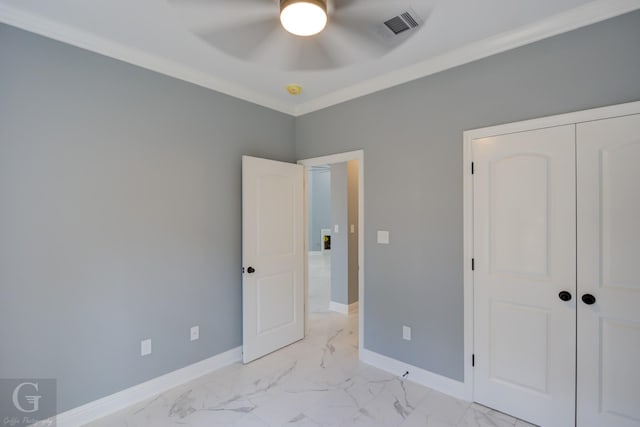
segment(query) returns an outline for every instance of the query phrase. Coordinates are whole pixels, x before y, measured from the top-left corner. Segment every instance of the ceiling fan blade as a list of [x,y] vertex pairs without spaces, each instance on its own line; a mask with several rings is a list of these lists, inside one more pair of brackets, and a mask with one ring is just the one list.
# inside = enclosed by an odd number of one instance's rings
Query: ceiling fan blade
[[279,25],[278,0],[168,0],[184,18],[192,32],[213,47],[234,57],[284,70],[311,70],[332,69],[354,64],[385,55],[410,37],[416,31],[408,31],[397,36],[389,36],[389,31],[384,25],[385,21],[409,10],[413,11],[420,2],[425,3],[422,7],[432,0],[337,0],[329,1],[329,22],[324,31],[313,37],[299,37],[289,34]]
[[244,58],[258,64],[262,64],[271,66],[277,69],[290,69],[292,53],[296,50],[296,37],[290,34],[282,28],[278,21],[273,23],[272,30],[264,35],[255,47],[246,53]]
[[218,27],[212,30],[203,29],[195,31],[198,36],[211,45],[233,56],[245,59],[250,57],[261,48],[262,44],[266,43],[274,32],[280,31],[278,18],[270,17],[248,21],[245,20],[242,24],[222,27]]
[[346,51],[350,51],[349,55],[354,56],[361,59],[382,56],[395,47],[396,44],[394,40],[388,40],[379,33],[378,23],[371,22],[367,19],[334,17],[331,28],[327,32],[326,37],[336,40],[342,47]]
[[335,68],[340,65],[336,58],[323,42],[321,37],[300,37],[290,34],[279,25],[275,25],[272,31],[264,34],[254,48],[246,51],[242,58],[259,64],[263,64],[278,69],[287,71],[300,70],[313,70]]
[[416,32],[411,32],[391,37],[385,32],[384,21],[407,10],[407,2],[403,1],[375,0],[341,0],[343,6],[347,7],[347,3],[370,6],[375,5],[379,7],[370,7],[366,10],[360,9],[342,10],[333,14],[325,30],[316,36],[298,39],[296,59],[293,65],[294,69],[303,70],[335,69],[380,57],[385,55],[401,44]]
[[321,37],[314,37],[297,40],[297,45],[293,55],[293,60],[290,69],[295,70],[314,70],[333,69],[342,67],[345,63],[339,56],[335,54],[335,50],[331,49],[330,44],[326,42],[326,39]]
[[336,0],[338,2],[333,13],[329,17],[331,22],[335,20],[353,20],[351,21],[372,25],[383,22],[409,10],[414,12],[418,15],[424,15],[431,11],[430,1],[426,0],[387,0],[383,1],[377,0]]
[[[166,0],[170,3],[175,6],[203,5],[212,6],[220,5],[222,2],[218,0]],[[233,0],[225,2],[240,5],[243,7],[252,6],[259,6],[268,5],[273,6],[274,2],[271,0]]]
[[176,12],[187,27],[196,32],[200,31],[200,28],[209,28],[221,26],[228,26],[233,23],[241,23],[263,18],[273,17],[278,15],[278,6],[271,0],[169,0],[173,10]]
[[333,0],[332,5],[333,9],[337,11],[354,7],[363,7],[367,8],[373,5],[388,4],[393,2],[387,0]]

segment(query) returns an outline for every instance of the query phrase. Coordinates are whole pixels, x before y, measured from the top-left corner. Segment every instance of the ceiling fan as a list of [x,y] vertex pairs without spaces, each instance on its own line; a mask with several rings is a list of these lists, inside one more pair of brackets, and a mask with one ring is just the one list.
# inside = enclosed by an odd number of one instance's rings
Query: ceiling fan
[[[190,30],[208,44],[234,57],[280,70],[322,70],[340,68],[383,56],[416,34],[428,17],[429,7],[433,0],[167,0],[179,12]],[[305,10],[318,13],[319,21],[312,29],[293,13],[294,9]]]

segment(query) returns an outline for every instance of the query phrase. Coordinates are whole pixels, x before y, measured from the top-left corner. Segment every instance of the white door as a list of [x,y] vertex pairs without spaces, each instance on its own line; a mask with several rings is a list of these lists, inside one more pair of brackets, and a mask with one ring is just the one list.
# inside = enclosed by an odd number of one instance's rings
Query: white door
[[251,157],[243,156],[243,362],[247,363],[304,337],[304,268],[303,199],[303,166]]
[[[474,317],[474,401],[545,427],[574,425],[575,415],[576,278],[575,155],[575,125],[570,125],[473,140],[474,180]],[[559,295],[563,291],[572,297],[564,302]]]
[[[578,264],[578,329],[577,410],[579,427],[640,427],[640,115],[636,115],[578,124],[577,131]],[[586,294],[594,296],[591,301],[585,296],[586,303],[581,300]]]

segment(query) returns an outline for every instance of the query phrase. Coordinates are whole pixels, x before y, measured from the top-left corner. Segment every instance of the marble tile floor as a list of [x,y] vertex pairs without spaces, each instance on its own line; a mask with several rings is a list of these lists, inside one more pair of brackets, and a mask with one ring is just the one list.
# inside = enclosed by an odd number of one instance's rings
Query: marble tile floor
[[308,252],[308,272],[309,276],[308,289],[308,305],[310,313],[325,312],[329,311],[331,279],[331,258],[330,251],[320,252]]
[[190,426],[229,426],[258,427],[281,426],[395,426],[410,427],[419,426],[438,427],[465,426],[524,427],[530,425],[509,416],[481,406],[453,398],[391,374],[359,362],[358,357],[357,312],[348,316],[331,312],[310,314],[310,333],[303,340],[246,365],[237,363],[161,394],[153,398],[90,424],[91,427],[122,426],[139,427]]

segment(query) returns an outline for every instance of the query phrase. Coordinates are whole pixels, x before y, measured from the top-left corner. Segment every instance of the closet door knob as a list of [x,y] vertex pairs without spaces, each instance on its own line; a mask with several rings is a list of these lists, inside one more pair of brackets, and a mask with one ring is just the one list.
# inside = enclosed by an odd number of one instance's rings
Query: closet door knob
[[596,297],[591,294],[587,294],[589,293],[582,295],[582,297],[581,298],[584,303],[588,305],[593,305],[596,301]]
[[566,291],[561,291],[559,294],[559,298],[563,301],[570,301],[572,298],[572,296],[570,292]]
[[249,266],[247,270],[248,273],[251,274],[255,272],[255,269],[253,267]]

